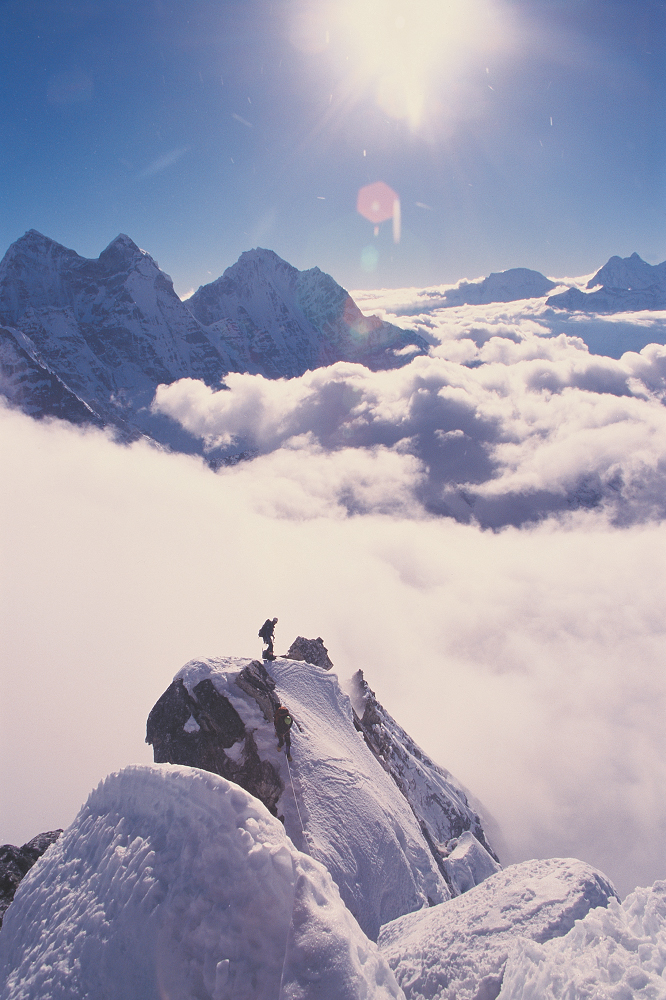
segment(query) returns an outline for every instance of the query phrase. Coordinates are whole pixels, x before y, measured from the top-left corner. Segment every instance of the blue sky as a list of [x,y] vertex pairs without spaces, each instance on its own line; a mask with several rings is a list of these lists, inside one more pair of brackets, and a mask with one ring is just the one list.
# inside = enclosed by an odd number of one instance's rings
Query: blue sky
[[[557,276],[593,272],[611,255],[636,252],[653,264],[666,258],[663,116],[665,4],[659,0],[385,0],[274,0],[135,0],[62,0],[6,0],[0,5],[5,43],[1,74],[0,251],[32,227],[87,256],[96,256],[121,231],[157,258],[181,295],[218,276],[247,248],[267,246],[301,269],[317,265],[349,288],[434,284],[524,265]],[[388,222],[374,236],[372,225],[354,210],[359,186],[382,179],[401,195],[402,236],[396,245]]]

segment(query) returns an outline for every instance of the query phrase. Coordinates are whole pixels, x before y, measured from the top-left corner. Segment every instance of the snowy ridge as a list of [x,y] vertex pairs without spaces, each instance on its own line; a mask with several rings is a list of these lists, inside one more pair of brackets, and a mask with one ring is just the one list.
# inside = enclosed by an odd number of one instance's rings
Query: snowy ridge
[[37,418],[52,416],[67,420],[75,424],[88,423],[103,426],[103,421],[88,404],[79,398],[49,367],[34,356],[31,346],[18,331],[0,327],[0,394],[11,404],[18,407],[28,414]]
[[279,776],[283,790],[276,803],[277,814],[284,817],[285,830],[296,845],[326,866],[339,888],[342,898],[368,936],[375,939],[382,924],[397,916],[449,898],[450,891],[409,804],[387,772],[379,764],[355,726],[352,704],[340,687],[336,675],[308,663],[280,658],[265,665],[276,684],[275,693],[294,716],[291,774],[284,754],[278,751],[274,730],[257,701],[236,683],[243,669],[253,662],[227,657],[187,663],[173,680],[182,680],[191,696],[203,681],[210,680],[219,694],[224,696],[241,718],[247,732],[225,752],[237,760],[249,751],[270,764]]
[[4,1000],[62,1000],[81,997],[97,1000],[263,1000],[398,1000],[403,997],[386,963],[345,908],[329,875],[319,863],[295,850],[280,824],[257,799],[219,776],[189,768],[166,765],[134,766],[107,777],[91,795],[73,824],[25,877],[8,912],[0,940],[0,997]]
[[[425,834],[448,812],[427,796],[430,767],[437,796],[447,794],[471,824],[475,816],[455,778],[428,760],[384,710],[361,678],[355,677],[358,716],[331,670],[281,657],[270,663],[234,658],[194,660],[183,667],[149,716],[149,735],[165,737],[168,717],[179,735],[173,746],[217,753],[244,778],[267,782],[276,816],[254,794],[210,770],[176,763],[131,766],[106,778],[91,795],[71,826],[37,861],[19,885],[0,932],[0,1000],[195,1000],[563,1000],[666,1000],[666,882],[633,892],[622,905],[604,874],[575,859],[533,860],[501,869],[470,828],[441,845],[441,871]],[[292,765],[277,749],[271,716],[279,701],[293,714]],[[457,895],[449,899],[443,872]]]
[[566,935],[578,919],[616,899],[615,889],[603,875],[588,865],[574,859],[551,859],[514,865],[492,875],[469,891],[445,904],[399,918],[381,929],[379,944],[408,1000],[475,1000],[498,997],[507,959],[523,937],[540,942]]
[[656,265],[651,265],[641,259],[636,252],[629,257],[624,259],[614,255],[588,282],[586,287],[592,291],[584,292],[576,288],[570,288],[565,292],[554,295],[547,299],[547,304],[572,311],[576,310],[601,313],[613,313],[643,310],[666,310],[666,261]]
[[[370,749],[393,779],[409,803],[453,895],[458,895],[500,868],[497,857],[487,841],[479,816],[470,806],[465,790],[448,771],[431,761],[381,705],[363,677],[361,670],[352,679],[352,697],[359,719],[359,724]],[[459,846],[458,838],[467,832],[467,839]]]

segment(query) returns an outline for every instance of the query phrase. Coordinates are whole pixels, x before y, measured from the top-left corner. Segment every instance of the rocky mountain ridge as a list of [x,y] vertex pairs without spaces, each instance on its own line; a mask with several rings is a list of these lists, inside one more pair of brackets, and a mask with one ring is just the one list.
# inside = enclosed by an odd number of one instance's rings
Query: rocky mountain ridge
[[[540,977],[557,985],[563,973],[582,988],[566,993],[576,1000],[589,996],[589,985],[618,987],[607,996],[658,997],[666,936],[665,882],[619,903],[615,888],[602,873],[575,859],[532,860],[501,869],[488,843],[481,821],[458,782],[423,753],[381,705],[359,670],[347,696],[329,666],[281,657],[269,662],[222,657],[186,663],[150,712],[146,729],[157,763],[130,766],[102,780],[68,829],[39,837],[25,847],[50,845],[21,881],[0,932],[0,1000],[61,1000],[73,996],[104,1000],[314,1000],[488,1000],[521,998],[521,977],[530,977],[529,1000],[538,998]],[[280,702],[293,714],[292,763],[278,750],[271,718]]]
[[549,297],[545,304],[570,311],[578,311],[608,314],[644,310],[666,310],[666,261],[656,265],[649,265],[635,252],[629,257],[624,259],[614,255],[588,282],[586,287],[592,291],[584,292],[577,288],[570,288],[566,291]]
[[9,844],[0,846],[0,928],[2,925],[4,914],[14,897],[18,885],[35,863],[58,838],[63,833],[62,829],[40,833],[28,842],[19,847]]
[[0,391],[12,403],[34,416],[49,415],[114,427],[126,440],[144,434],[177,450],[196,452],[201,444],[170,419],[150,412],[156,387],[188,376],[219,388],[227,372],[249,372],[273,378],[301,375],[307,368],[345,359],[375,368],[399,367],[428,348],[423,338],[361,313],[345,291],[320,270],[300,272],[269,251],[259,249],[248,252],[216,282],[202,288],[188,303],[178,299],[169,276],[127,236],[121,234],[95,259],[86,259],[32,229],[10,247],[0,264]]
[[[336,676],[325,667],[280,656],[275,661],[251,661],[223,658],[192,662],[182,668],[148,715],[146,740],[153,746],[155,762],[201,767],[233,781],[260,799],[273,815],[280,817],[293,843],[325,865],[338,885],[342,898],[367,935],[374,939],[382,924],[403,912],[450,898],[477,881],[500,868],[481,824],[462,787],[449,773],[432,762],[383,709],[361,676],[354,678],[353,704],[341,689]],[[277,749],[272,716],[281,702],[294,717],[291,766]],[[470,836],[459,845],[462,833]]]

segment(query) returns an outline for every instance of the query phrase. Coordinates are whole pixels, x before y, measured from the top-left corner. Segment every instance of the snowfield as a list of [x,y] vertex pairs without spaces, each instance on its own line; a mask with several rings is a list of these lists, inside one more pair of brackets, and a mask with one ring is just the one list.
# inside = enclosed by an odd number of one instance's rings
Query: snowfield
[[[605,907],[616,895],[614,887],[601,873],[576,859],[551,859],[514,865],[492,875],[476,887],[446,903],[399,918],[381,929],[379,944],[408,1000],[493,1000],[499,993],[507,959],[523,937],[540,942],[565,934],[594,907]],[[511,997],[520,998],[519,990]]]
[[666,994],[666,882],[659,881],[650,888],[638,888],[621,903],[611,899],[607,909],[594,909],[564,937],[541,944],[525,941],[508,960],[500,1000],[586,1000],[664,1000]]
[[296,850],[281,825],[256,798],[221,777],[196,769],[171,765],[134,766],[106,778],[92,794],[72,825],[25,877],[7,914],[0,939],[0,997],[4,1000],[165,1000],[399,1000],[403,995],[384,959],[347,910],[328,872],[317,862]]

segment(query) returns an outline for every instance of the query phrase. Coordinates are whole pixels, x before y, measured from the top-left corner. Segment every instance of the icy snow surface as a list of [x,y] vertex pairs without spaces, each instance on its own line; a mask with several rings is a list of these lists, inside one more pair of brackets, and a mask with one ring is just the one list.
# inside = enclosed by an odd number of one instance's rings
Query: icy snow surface
[[431,760],[382,706],[359,671],[351,680],[351,695],[368,743],[410,803],[424,836],[436,851],[453,895],[459,895],[500,868],[487,841],[479,816],[471,806],[465,789],[447,770]]
[[289,709],[295,721],[292,731],[292,763],[289,768],[284,754],[279,752],[273,726],[267,723],[256,701],[236,685],[235,679],[250,660],[223,657],[190,662],[176,674],[190,692],[202,681],[210,678],[218,691],[228,699],[252,734],[261,760],[267,760],[277,768],[285,787],[276,809],[284,818],[286,831],[297,847],[324,864],[339,887],[341,896],[367,935],[375,940],[381,925],[395,917],[450,898],[449,891],[407,800],[368,748],[362,736],[354,726],[351,700],[341,689],[336,675],[312,664],[280,658],[264,664],[276,682],[276,695]]
[[383,1000],[404,997],[382,956],[356,924],[324,867],[295,849],[280,824],[255,797],[219,776],[196,769],[172,765],[132,766],[106,778],[90,797],[72,825],[25,877],[7,914],[0,939],[0,998],[7,1000],[288,1000]]
[[449,845],[452,849],[448,856],[444,861],[444,865],[456,895],[466,892],[496,872],[501,870],[501,866],[495,861],[470,831],[465,831],[458,839]]
[[408,1000],[493,1000],[499,995],[506,959],[523,937],[540,942],[566,934],[578,919],[585,916],[592,907],[604,906],[616,895],[613,886],[601,873],[574,858],[530,861],[511,866],[493,875],[466,893],[436,907],[399,918],[381,929],[379,944]]
[[566,936],[544,943],[524,942],[508,960],[500,1000],[602,1000],[649,1000],[664,1000],[666,994],[666,882],[661,881],[648,888],[638,888],[621,903],[611,899],[607,909],[600,908],[590,911]]

